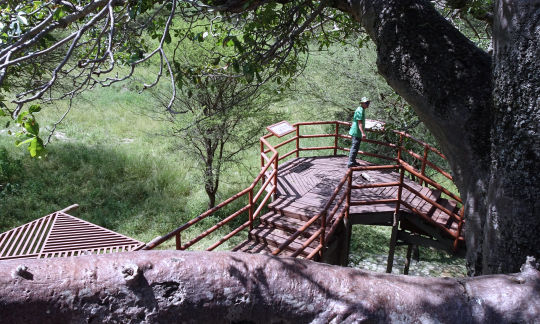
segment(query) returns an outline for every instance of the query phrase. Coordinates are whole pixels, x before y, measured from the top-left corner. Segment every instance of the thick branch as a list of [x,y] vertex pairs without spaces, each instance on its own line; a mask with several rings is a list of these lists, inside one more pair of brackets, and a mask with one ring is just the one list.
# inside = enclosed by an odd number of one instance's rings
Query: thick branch
[[96,322],[179,322],[218,323],[252,321],[258,323],[270,323],[385,322],[491,323],[532,322],[540,317],[540,273],[529,265],[519,274],[489,276],[465,279],[411,277],[380,274],[295,259],[236,253],[161,251],[143,251],[128,253],[41,260],[13,260],[0,262],[0,319],[10,323]]
[[472,172],[486,175],[489,163],[490,141],[490,128],[492,117],[492,109],[491,59],[488,54],[478,48],[442,17],[428,1],[419,0],[399,1],[388,1],[382,0],[359,1],[340,1],[337,5],[340,9],[349,13],[363,26],[376,44],[378,56],[377,63],[379,71],[397,93],[407,100],[437,139],[450,161],[462,195],[467,195],[466,189],[479,176],[471,177]]

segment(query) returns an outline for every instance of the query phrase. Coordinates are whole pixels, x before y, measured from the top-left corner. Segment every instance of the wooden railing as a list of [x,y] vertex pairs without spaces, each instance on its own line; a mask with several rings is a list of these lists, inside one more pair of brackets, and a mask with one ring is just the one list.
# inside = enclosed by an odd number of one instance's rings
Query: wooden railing
[[[350,206],[366,204],[396,203],[396,212],[403,205],[435,226],[454,237],[455,235],[446,228],[401,199],[401,193],[404,188],[420,198],[435,206],[454,219],[458,224],[458,234],[455,238],[454,248],[457,248],[463,221],[463,210],[456,214],[407,185],[403,180],[405,172],[417,178],[422,185],[429,185],[462,204],[460,197],[456,195],[426,175],[427,166],[452,181],[451,175],[429,160],[429,152],[445,159],[444,155],[429,145],[403,132],[393,131],[399,138],[398,143],[390,143],[366,138],[364,142],[388,148],[395,152],[396,156],[389,156],[373,152],[359,151],[359,154],[389,161],[394,164],[355,167],[348,170],[336,188],[321,212],[310,219],[276,249],[271,254],[276,255],[280,254],[312,225],[318,222],[320,226],[292,255],[297,256],[318,238],[320,244],[306,257],[310,259],[322,255],[326,244],[332,237],[342,219],[348,216]],[[212,250],[247,228],[252,229],[254,223],[264,207],[277,191],[279,163],[286,159],[300,156],[300,152],[311,151],[330,150],[334,156],[341,152],[349,152],[348,148],[339,146],[339,138],[350,139],[349,135],[340,134],[340,127],[350,128],[350,122],[334,121],[318,121],[294,123],[295,131],[285,136],[276,143],[271,144],[269,139],[278,137],[270,133],[260,138],[260,151],[261,171],[249,187],[167,234],[152,240],[143,249],[152,249],[175,236],[176,241],[176,249],[185,250],[225,225],[244,214],[248,213],[248,220],[206,249]],[[247,197],[247,204],[186,243],[182,244],[182,232],[242,197]],[[399,182],[377,183],[358,186],[352,184],[353,173],[368,170],[399,170],[401,175]],[[351,190],[357,190],[398,185],[398,196],[394,199],[384,199],[365,201],[351,201]],[[331,134],[302,134],[302,128],[315,125],[333,125],[334,129]],[[303,139],[313,139],[316,138],[333,138],[332,146],[301,146]],[[420,154],[406,148],[402,145],[405,139],[412,141],[422,146],[424,151]],[[402,159],[403,152],[422,163],[419,171]],[[294,149],[280,154],[279,150],[294,142]],[[383,132],[376,130],[367,130],[376,133]],[[259,190],[255,192],[260,183]]]

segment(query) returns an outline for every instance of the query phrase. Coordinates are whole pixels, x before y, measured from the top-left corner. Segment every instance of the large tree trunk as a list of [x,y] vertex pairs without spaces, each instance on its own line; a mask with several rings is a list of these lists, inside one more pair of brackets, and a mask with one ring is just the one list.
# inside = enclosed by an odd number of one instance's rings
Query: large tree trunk
[[[538,1],[524,1],[519,10],[512,10],[510,19],[512,27],[496,33],[495,37],[503,37],[504,50],[497,49],[495,81],[498,87],[493,91],[492,57],[478,48],[444,19],[427,0],[379,0],[367,1],[337,1],[336,7],[349,13],[365,28],[377,46],[379,71],[392,87],[411,104],[421,119],[437,139],[451,166],[455,180],[465,204],[466,218],[465,232],[469,274],[517,271],[527,255],[540,256],[538,192],[538,106],[538,5]],[[505,21],[508,10],[502,10],[503,15],[498,16],[498,26]],[[514,150],[517,146],[522,153],[514,162]],[[508,111],[507,98],[513,98],[511,111]],[[519,89],[522,83],[528,84],[526,92]],[[520,33],[522,29],[526,29],[519,38],[515,33]],[[485,222],[489,209],[489,221]],[[494,95],[497,109],[493,106]],[[502,256],[514,255],[509,259]]]
[[113,323],[117,322],[186,323],[359,323],[426,322],[433,323],[532,323],[540,317],[540,272],[534,268],[533,263],[526,265],[521,273],[460,279],[415,277],[388,275],[322,264],[303,260],[236,253],[164,251],[141,251],[141,252],[40,260],[12,260],[0,262],[0,320],[6,323]]
[[487,219],[484,229],[483,266],[483,273],[504,273],[516,271],[516,264],[531,254],[540,259],[540,1],[536,0],[522,1],[498,1],[496,5],[496,16],[494,30],[494,121],[492,129],[492,149]]

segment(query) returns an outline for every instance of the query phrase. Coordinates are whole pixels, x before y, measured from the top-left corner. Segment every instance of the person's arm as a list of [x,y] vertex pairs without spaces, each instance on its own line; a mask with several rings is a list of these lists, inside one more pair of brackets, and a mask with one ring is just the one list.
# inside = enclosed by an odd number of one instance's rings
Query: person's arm
[[364,128],[362,124],[362,121],[360,120],[355,121],[357,122],[358,127],[361,132],[362,136],[362,140],[365,140],[366,138],[366,134],[364,130]]

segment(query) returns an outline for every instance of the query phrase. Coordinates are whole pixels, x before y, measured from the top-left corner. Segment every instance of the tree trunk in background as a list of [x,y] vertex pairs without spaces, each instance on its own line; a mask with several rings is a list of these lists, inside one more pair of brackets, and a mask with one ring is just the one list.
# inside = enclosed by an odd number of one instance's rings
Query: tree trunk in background
[[215,143],[209,138],[204,138],[206,153],[204,157],[205,161],[204,182],[205,191],[207,195],[208,199],[208,209],[212,209],[216,204],[217,181],[216,176],[214,172],[214,165],[215,161],[214,158],[216,147]]
[[456,279],[388,275],[295,259],[226,252],[141,251],[106,255],[40,260],[10,260],[0,262],[0,320],[6,323],[132,323],[235,323],[356,323],[360,322],[379,323],[405,322],[442,323],[532,323],[540,317],[540,273],[530,262],[519,274]]
[[538,41],[538,1],[521,1],[518,9],[511,5],[499,6],[494,36],[496,45],[495,74],[492,73],[492,59],[446,21],[427,0],[357,1],[337,1],[336,7],[350,14],[364,27],[377,46],[377,63],[379,71],[393,89],[410,103],[420,118],[437,139],[451,166],[455,182],[464,201],[466,218],[465,232],[469,275],[517,271],[527,255],[540,256],[540,221],[538,204],[539,162],[538,129],[539,90]]
[[492,131],[492,147],[487,219],[484,229],[483,267],[483,273],[504,273],[516,271],[516,265],[530,254],[540,259],[540,1],[536,0],[522,1],[497,1],[494,31],[494,119]]

